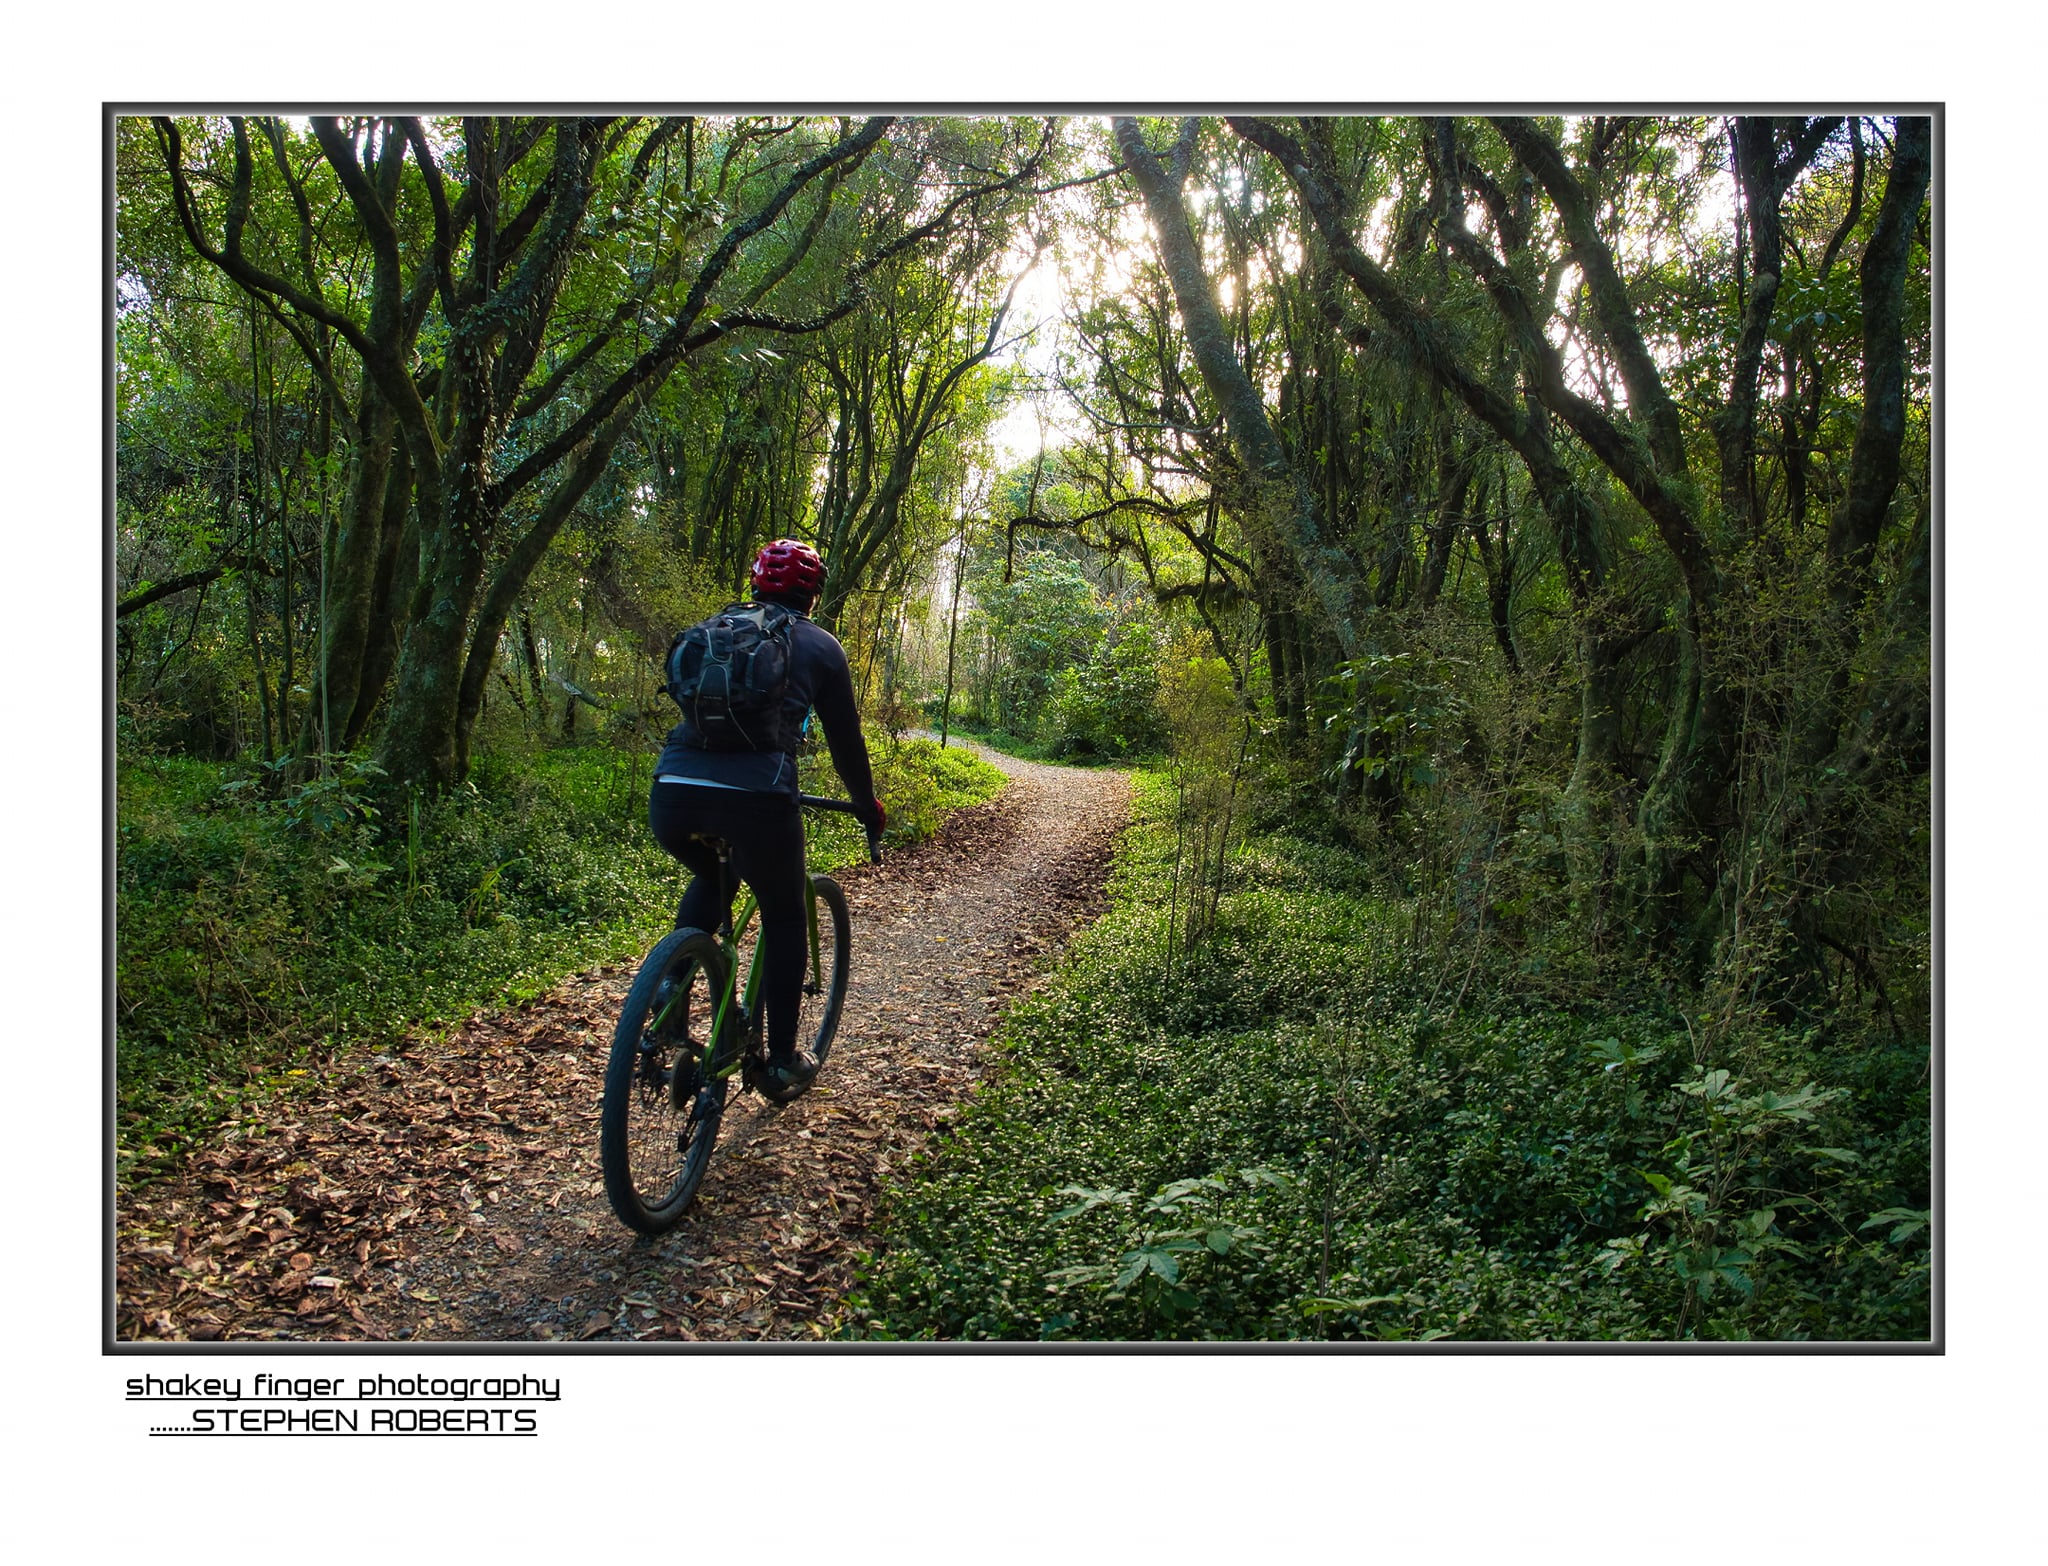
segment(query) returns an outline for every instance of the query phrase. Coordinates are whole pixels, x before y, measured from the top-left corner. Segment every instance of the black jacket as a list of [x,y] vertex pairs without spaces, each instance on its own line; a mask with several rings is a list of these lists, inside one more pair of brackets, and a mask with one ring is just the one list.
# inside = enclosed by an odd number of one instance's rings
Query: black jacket
[[[795,734],[806,725],[806,715],[814,708],[821,722],[832,760],[853,801],[864,806],[875,798],[871,766],[860,724],[846,653],[836,638],[806,618],[799,617],[791,627],[791,655],[786,707],[789,712],[788,733]],[[687,717],[670,731],[654,775],[705,781],[751,791],[783,794],[794,800],[799,792],[794,752],[716,752],[698,749]]]

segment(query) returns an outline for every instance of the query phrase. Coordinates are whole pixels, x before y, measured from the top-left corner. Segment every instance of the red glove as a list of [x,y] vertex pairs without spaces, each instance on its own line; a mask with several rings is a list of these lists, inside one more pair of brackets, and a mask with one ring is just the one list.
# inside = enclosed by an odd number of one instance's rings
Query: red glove
[[872,801],[873,819],[872,831],[878,836],[885,830],[887,817],[886,810],[882,802],[877,798]]

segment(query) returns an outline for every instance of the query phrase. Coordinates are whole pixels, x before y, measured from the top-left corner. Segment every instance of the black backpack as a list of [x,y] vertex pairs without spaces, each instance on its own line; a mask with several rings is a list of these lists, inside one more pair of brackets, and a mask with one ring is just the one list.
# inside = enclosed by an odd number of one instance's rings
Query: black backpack
[[785,709],[792,653],[792,628],[798,617],[793,611],[769,602],[735,603],[675,635],[666,663],[667,691],[689,721],[698,747],[710,751],[765,751],[790,749]]

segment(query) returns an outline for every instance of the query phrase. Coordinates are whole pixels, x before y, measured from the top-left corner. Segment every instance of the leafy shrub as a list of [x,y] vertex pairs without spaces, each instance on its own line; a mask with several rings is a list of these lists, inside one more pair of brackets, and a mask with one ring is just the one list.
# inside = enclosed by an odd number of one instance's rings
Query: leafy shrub
[[996,716],[1002,727],[1021,734],[1035,730],[1061,670],[1086,657],[1109,621],[1109,607],[1073,561],[1051,551],[1034,551],[1021,558],[1012,580],[983,587],[980,612],[1007,656],[996,690]]
[[1159,703],[1159,666],[1163,641],[1155,627],[1145,620],[1128,620],[1102,638],[1087,661],[1062,669],[1055,678],[1044,723],[1051,753],[1062,756],[1119,757],[1155,752],[1166,740],[1166,731]]

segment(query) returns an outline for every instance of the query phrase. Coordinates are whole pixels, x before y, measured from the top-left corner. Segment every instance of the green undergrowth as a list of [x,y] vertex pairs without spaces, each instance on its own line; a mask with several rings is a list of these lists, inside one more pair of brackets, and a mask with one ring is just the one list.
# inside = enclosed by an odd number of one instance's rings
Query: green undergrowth
[[880,1241],[847,1305],[850,1336],[910,1339],[1915,1339],[1928,1335],[1929,1112],[1926,1041],[1754,1025],[1703,1048],[1700,1028],[1668,1003],[1619,997],[1577,1008],[1493,1000],[1445,1012],[1436,966],[1413,955],[1410,909],[1375,895],[1367,864],[1349,851],[1274,832],[1255,836],[1234,854],[1215,925],[1191,961],[1165,954],[1170,798],[1157,775],[1140,775],[1136,815],[1112,871],[1112,909],[1077,941],[1053,982],[1014,1009],[1005,1031],[1006,1067],[891,1190]]
[[[149,757],[123,758],[119,772],[116,929],[117,1149],[123,1179],[147,1179],[251,1099],[314,1084],[339,1050],[447,1027],[481,1006],[522,1002],[590,964],[634,958],[669,926],[685,876],[646,831],[650,756],[595,747],[480,757],[466,786],[439,801],[396,797],[364,763],[345,763],[331,779],[291,787],[263,769]],[[1000,771],[971,755],[870,735],[879,789],[891,810],[891,842],[929,837],[949,811],[990,799],[1005,782]],[[865,858],[864,838],[852,819],[831,814],[811,822],[813,867],[832,870]],[[840,792],[821,756],[805,761],[806,787]]]

